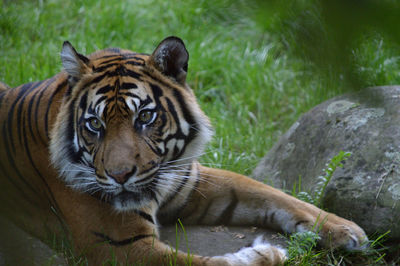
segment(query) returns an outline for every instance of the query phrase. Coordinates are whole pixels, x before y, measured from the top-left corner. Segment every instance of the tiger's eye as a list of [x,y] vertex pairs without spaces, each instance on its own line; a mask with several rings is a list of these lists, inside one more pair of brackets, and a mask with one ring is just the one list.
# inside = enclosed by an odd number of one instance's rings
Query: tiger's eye
[[99,119],[95,118],[91,118],[89,122],[89,124],[91,128],[92,129],[96,131],[97,131],[101,129],[102,125]]
[[144,110],[146,111],[142,111],[139,115],[139,117],[138,117],[140,122],[144,124],[147,123],[148,123],[152,120],[153,116],[153,112],[149,110]]

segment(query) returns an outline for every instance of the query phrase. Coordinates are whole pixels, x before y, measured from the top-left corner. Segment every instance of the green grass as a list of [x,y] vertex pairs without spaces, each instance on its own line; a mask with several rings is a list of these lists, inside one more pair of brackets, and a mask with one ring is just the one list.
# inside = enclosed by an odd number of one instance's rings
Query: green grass
[[210,117],[216,130],[216,136],[204,160],[238,172],[249,174],[258,161],[272,145],[279,135],[302,113],[336,92],[316,93],[319,89],[318,84],[307,71],[303,61],[290,58],[288,53],[279,40],[279,36],[275,36],[264,30],[252,19],[252,9],[246,1],[213,1],[211,6],[210,1],[101,1],[52,1],[11,1],[3,2],[0,20],[1,37],[0,42],[0,57],[5,64],[0,65],[0,80],[12,86],[49,77],[60,71],[61,67],[59,56],[62,42],[68,39],[81,53],[90,53],[96,50],[111,46],[151,53],[160,40],[169,35],[176,35],[184,39],[190,54],[188,81],[200,100],[202,106]]
[[288,242],[287,240],[289,258],[284,264],[288,266],[295,265],[301,266],[318,265],[393,265],[397,265],[396,262],[388,263],[385,260],[386,252],[388,250],[382,247],[382,243],[386,235],[382,235],[371,242],[371,246],[369,250],[357,251],[353,251],[351,252],[343,250],[337,250],[333,251],[329,249],[316,249],[317,243],[318,235],[312,232],[304,232],[300,233],[296,233],[288,237]]
[[[200,100],[201,105],[210,117],[217,133],[202,161],[245,174],[250,174],[259,160],[269,149],[277,139],[300,115],[319,103],[346,90],[346,83],[339,79],[322,77],[316,70],[319,66],[298,57],[296,43],[291,36],[300,22],[290,20],[292,26],[288,27],[277,19],[260,21],[260,17],[269,15],[266,5],[258,6],[257,2],[220,0],[216,1],[196,0],[181,1],[139,0],[118,1],[112,0],[64,1],[56,0],[42,1],[2,0],[0,12],[0,57],[3,63],[0,67],[0,80],[12,86],[49,77],[61,70],[59,54],[63,40],[69,40],[82,54],[108,47],[123,47],[134,51],[151,53],[160,40],[169,35],[176,35],[184,40],[190,53],[188,81]],[[400,83],[398,59],[395,55],[398,47],[377,34],[366,36],[352,52],[355,70],[365,81],[366,86]],[[302,8],[311,8],[309,3]]]
[[[0,80],[12,86],[53,76],[61,70],[59,54],[63,40],[68,40],[81,52],[85,54],[108,47],[120,47],[139,52],[151,53],[158,43],[168,35],[177,35],[185,41],[190,54],[188,82],[198,97],[201,105],[211,119],[216,131],[215,137],[202,159],[203,163],[249,175],[260,159],[300,115],[325,100],[346,91],[359,89],[363,86],[400,84],[399,57],[399,44],[377,30],[357,34],[346,54],[351,72],[359,82],[353,83],[343,78],[340,68],[322,66],[316,61],[304,60],[302,53],[304,46],[323,61],[325,56],[323,49],[306,42],[302,43],[297,35],[314,36],[307,31],[320,33],[318,41],[330,41],[329,27],[319,22],[320,18],[318,1],[298,1],[296,5],[279,5],[277,1],[235,0],[177,0],[173,1],[155,0],[76,0],[2,0],[0,7]],[[348,87],[356,84],[355,88]]]

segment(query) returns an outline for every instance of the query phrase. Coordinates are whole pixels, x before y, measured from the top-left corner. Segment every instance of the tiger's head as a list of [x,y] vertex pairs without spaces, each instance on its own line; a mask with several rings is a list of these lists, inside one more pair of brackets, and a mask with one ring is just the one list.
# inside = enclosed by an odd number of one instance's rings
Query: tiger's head
[[116,210],[124,211],[138,208],[162,195],[161,190],[166,191],[180,181],[175,178],[168,178],[168,171],[173,177],[173,171],[181,171],[203,152],[204,144],[210,140],[212,133],[210,122],[200,108],[192,91],[186,83],[189,55],[182,40],[176,37],[169,37],[162,41],[151,55],[141,54],[114,48],[98,51],[86,57],[75,50],[69,42],[64,42],[61,57],[65,73],[64,77],[68,79],[68,88],[57,116],[56,122],[51,131],[50,146],[51,160],[66,184],[76,190],[96,195],[111,203]]

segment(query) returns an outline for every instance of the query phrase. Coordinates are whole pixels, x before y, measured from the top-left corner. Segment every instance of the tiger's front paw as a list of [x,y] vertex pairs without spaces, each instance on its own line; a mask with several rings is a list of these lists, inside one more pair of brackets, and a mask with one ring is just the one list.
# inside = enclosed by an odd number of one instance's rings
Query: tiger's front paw
[[236,265],[240,266],[245,265],[282,265],[287,258],[286,255],[286,250],[282,248],[272,245],[265,241],[261,235],[254,240],[253,244],[249,247],[245,247],[241,249],[235,253],[226,254],[222,257],[226,259],[229,265]]
[[324,224],[322,226],[320,233],[321,239],[321,243],[325,246],[335,248],[344,248],[348,250],[359,250],[367,248],[368,244],[368,238],[363,229],[353,222],[343,219],[339,217],[335,217],[335,219],[329,220]]

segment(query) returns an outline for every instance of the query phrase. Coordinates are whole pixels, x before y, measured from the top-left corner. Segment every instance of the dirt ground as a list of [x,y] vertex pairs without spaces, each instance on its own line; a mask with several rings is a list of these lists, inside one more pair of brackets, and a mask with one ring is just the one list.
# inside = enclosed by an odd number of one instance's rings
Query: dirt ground
[[[178,248],[183,251],[207,256],[222,255],[226,253],[235,252],[241,248],[250,244],[259,235],[264,235],[269,242],[283,246],[285,245],[284,238],[273,231],[256,228],[240,227],[210,226],[184,226],[185,233],[180,226],[167,226],[160,229],[161,239],[173,247],[178,243]],[[30,236],[23,231],[7,221],[0,217],[0,266],[5,265],[67,265],[64,259],[58,255],[47,246],[38,240]]]

